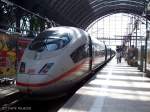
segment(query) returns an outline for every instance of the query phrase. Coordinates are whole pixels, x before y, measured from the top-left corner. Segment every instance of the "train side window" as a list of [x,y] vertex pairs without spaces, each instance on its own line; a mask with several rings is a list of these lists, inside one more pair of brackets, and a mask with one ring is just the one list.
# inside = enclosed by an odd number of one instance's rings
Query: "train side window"
[[89,51],[89,46],[87,45],[83,45],[81,46],[74,51],[71,55],[71,57],[74,62],[75,63],[76,63],[89,56],[89,52],[88,49]]

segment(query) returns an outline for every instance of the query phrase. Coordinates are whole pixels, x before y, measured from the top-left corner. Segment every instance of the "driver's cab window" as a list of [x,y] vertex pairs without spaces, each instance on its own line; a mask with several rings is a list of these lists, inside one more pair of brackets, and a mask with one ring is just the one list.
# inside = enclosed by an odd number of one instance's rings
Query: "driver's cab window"
[[33,41],[29,47],[30,50],[33,50],[41,52],[45,50],[52,51],[54,51],[60,49],[64,47],[71,41],[71,36],[70,38],[69,33],[61,33],[58,31],[46,31],[42,33],[37,36]]
[[50,51],[56,50],[58,48],[57,44],[49,44],[47,45],[46,46],[47,50]]

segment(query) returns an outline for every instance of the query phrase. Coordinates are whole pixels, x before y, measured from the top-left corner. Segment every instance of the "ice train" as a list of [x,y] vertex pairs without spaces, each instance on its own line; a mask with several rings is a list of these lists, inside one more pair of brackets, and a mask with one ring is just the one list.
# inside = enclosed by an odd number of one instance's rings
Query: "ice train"
[[106,47],[104,43],[97,40],[97,39],[89,37],[88,33],[81,29],[73,27],[61,26],[63,27],[54,27],[46,30],[38,35],[25,50],[24,54],[21,60],[18,70],[17,79],[16,83],[17,87],[21,92],[34,95],[54,95],[58,93],[61,94],[67,91],[76,84],[88,75],[92,70],[106,62],[109,59],[113,56],[112,50]]

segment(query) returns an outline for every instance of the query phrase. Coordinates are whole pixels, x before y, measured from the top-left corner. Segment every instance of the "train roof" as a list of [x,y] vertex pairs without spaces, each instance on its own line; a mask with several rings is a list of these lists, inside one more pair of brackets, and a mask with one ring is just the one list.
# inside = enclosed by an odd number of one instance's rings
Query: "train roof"
[[61,34],[62,33],[66,33],[70,34],[72,38],[75,38],[80,37],[78,38],[82,37],[83,37],[83,38],[88,36],[89,34],[85,31],[79,28],[67,26],[60,26],[58,27],[53,27],[46,30],[44,31],[57,31]]
[[[49,28],[46,30],[44,31],[56,30],[64,32],[70,32],[68,31],[72,32],[70,31],[76,31],[85,32],[84,30],[79,28],[68,26],[58,26],[60,27],[55,27]],[[86,33],[87,33],[88,32],[86,32]]]

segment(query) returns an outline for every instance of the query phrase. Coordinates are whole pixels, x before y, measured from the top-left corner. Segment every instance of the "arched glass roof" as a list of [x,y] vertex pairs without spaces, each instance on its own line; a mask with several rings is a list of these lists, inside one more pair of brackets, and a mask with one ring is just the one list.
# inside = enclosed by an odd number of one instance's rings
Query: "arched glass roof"
[[67,25],[79,27],[84,29],[92,23],[92,22],[101,17],[111,13],[116,13],[120,12],[137,14],[138,15],[142,15],[142,14],[144,11],[144,7],[146,3],[146,0],[9,0],[28,9],[31,11],[32,11],[50,19],[52,19],[62,25]]
[[[116,48],[116,45],[121,45],[129,43],[129,41],[127,41],[127,39],[129,36],[130,33],[132,35],[132,39],[131,44],[134,45],[136,44],[136,34],[137,36],[138,47],[141,46],[141,42],[143,44],[145,43],[144,38],[146,35],[146,19],[142,17],[135,15],[123,13],[118,13],[116,14],[109,15],[103,18],[101,18],[95,21],[86,29],[91,36],[100,40],[101,41],[102,41],[108,46],[114,49]],[[137,20],[137,31],[135,24]],[[142,40],[143,38],[143,42]]]

